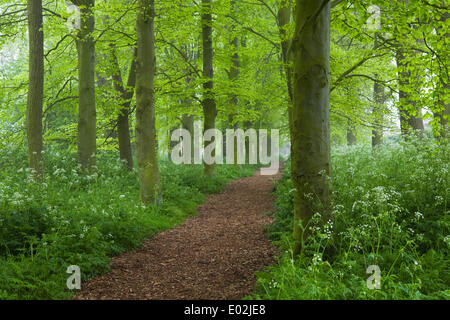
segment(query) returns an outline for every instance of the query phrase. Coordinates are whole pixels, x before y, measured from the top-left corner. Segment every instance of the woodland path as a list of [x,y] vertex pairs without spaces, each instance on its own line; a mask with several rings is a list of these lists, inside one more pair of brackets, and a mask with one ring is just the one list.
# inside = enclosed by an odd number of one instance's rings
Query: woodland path
[[260,270],[265,266],[272,264],[277,250],[270,242],[263,231],[263,227],[273,222],[273,216],[264,213],[272,212],[274,199],[271,193],[274,188],[273,180],[279,179],[281,175],[273,176],[261,176],[258,169],[254,176],[233,181],[219,194],[208,196],[205,203],[198,208],[198,214],[187,219],[183,224],[155,235],[144,243],[142,247],[114,258],[111,263],[111,270],[108,274],[96,277],[83,284],[82,290],[74,299],[156,299],[160,300],[171,299],[214,299],[220,300],[239,299],[252,293],[256,279],[254,272]]

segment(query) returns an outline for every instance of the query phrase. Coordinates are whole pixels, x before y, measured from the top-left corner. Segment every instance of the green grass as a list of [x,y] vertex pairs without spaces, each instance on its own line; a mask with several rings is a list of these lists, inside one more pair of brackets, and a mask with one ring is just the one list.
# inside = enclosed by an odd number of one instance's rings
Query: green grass
[[217,193],[231,180],[253,174],[257,167],[247,165],[237,169],[233,166],[218,166],[216,177],[205,179],[202,166],[177,166],[167,161],[160,162],[163,197],[163,203],[160,207],[140,205],[139,188],[136,171],[126,172],[114,153],[102,152],[98,155],[98,169],[93,175],[80,175],[75,154],[50,149],[45,152],[46,173],[44,184],[33,183],[27,170],[27,159],[25,151],[17,148],[0,149],[0,299],[69,299],[74,293],[66,289],[67,267],[75,264],[81,268],[83,280],[108,271],[111,257],[139,246],[146,238],[160,231],[174,227],[196,212],[196,207],[204,201],[204,194]]
[[[291,236],[293,221],[293,188],[288,165],[283,179],[278,183],[276,192],[277,200],[276,222],[268,229],[269,236],[282,250],[277,264],[258,274],[256,294],[247,298],[262,299],[450,299],[450,218],[448,204],[450,199],[449,144],[438,146],[430,140],[393,143],[374,150],[369,146],[344,147],[334,150],[332,155],[334,199],[333,212],[334,220],[319,228],[320,212],[311,221],[315,233],[307,241],[303,256],[297,258],[292,255]],[[381,290],[370,290],[366,282],[370,275],[365,273],[369,265],[379,265],[381,272]]]

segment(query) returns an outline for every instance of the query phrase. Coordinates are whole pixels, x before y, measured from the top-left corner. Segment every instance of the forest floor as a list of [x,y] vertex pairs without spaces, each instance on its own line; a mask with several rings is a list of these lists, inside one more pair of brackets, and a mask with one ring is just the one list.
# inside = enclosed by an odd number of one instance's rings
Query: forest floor
[[256,280],[255,271],[261,271],[266,266],[273,264],[277,248],[271,244],[262,229],[273,222],[272,212],[274,199],[272,192],[274,188],[274,181],[282,176],[261,176],[258,169],[254,176],[233,181],[219,194],[208,196],[205,203],[198,208],[198,214],[189,218],[182,224],[174,228],[157,234],[144,243],[138,250],[128,252],[114,258],[110,263],[111,271],[104,275],[93,278],[82,285],[82,290],[74,299],[194,299],[240,299],[252,293]]

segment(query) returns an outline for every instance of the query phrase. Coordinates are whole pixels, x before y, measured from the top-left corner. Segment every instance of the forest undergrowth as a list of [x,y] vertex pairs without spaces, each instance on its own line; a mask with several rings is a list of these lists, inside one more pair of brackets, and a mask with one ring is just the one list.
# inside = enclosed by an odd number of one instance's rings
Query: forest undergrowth
[[[267,271],[258,273],[257,292],[252,298],[261,299],[450,299],[450,218],[448,205],[450,197],[450,185],[449,164],[450,151],[449,144],[442,143],[439,147],[433,139],[412,139],[380,146],[373,150],[370,146],[361,145],[335,148],[332,153],[333,175],[333,220],[321,225],[321,212],[317,212],[310,223],[314,234],[305,241],[305,248],[301,256],[296,258],[292,255],[293,203],[294,192],[290,175],[290,162],[286,165],[284,176],[277,185],[276,191],[277,203],[276,221],[268,230],[269,236],[282,250],[278,263]],[[374,269],[367,271],[370,265],[380,267],[380,289],[373,288],[370,276],[374,274]],[[368,278],[372,286],[367,283]]]
[[136,248],[152,234],[174,227],[196,212],[197,205],[203,203],[205,194],[219,193],[229,181],[245,176],[250,176],[256,171],[256,166],[218,166],[216,176],[204,178],[202,166],[176,166],[168,160],[160,161],[163,198],[161,206],[142,206],[139,197],[139,184],[136,170],[128,172],[113,152],[100,152],[97,156],[98,168],[90,175],[80,174],[76,154],[50,148],[44,152],[46,171],[43,183],[34,183],[27,167],[27,156],[24,150],[16,148],[1,148],[0,156],[0,299],[67,299],[76,293],[67,289],[66,281],[70,274],[65,273],[70,265],[80,266],[82,281],[108,271],[110,258],[126,251]]

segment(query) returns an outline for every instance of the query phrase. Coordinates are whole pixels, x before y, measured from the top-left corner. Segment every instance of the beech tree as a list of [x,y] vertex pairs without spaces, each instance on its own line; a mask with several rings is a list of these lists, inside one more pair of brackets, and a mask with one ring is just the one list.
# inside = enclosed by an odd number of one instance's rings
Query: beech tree
[[138,5],[137,28],[137,48],[136,71],[136,149],[139,175],[141,199],[144,204],[160,201],[160,175],[157,160],[157,142],[155,116],[154,78],[156,69],[156,61],[154,37],[154,0],[139,0]]
[[372,132],[372,146],[374,147],[381,144],[383,140],[383,112],[385,101],[385,87],[378,81],[374,81],[374,101],[373,114],[375,118],[374,125]]
[[295,30],[291,47],[294,62],[293,81],[293,104],[291,129],[292,135],[292,163],[291,174],[295,190],[294,197],[294,228],[295,252],[300,253],[304,238],[308,233],[308,223],[311,218],[320,208],[322,212],[326,212],[330,205],[330,186],[327,177],[331,175],[330,160],[330,148],[329,105],[330,83],[329,75],[330,69],[330,2],[326,0],[319,1],[313,0],[296,0]]
[[29,76],[26,121],[28,146],[29,166],[35,173],[35,179],[40,180],[43,174],[42,153],[43,144],[42,127],[43,100],[44,90],[44,37],[43,28],[42,5],[42,0],[27,0],[29,44]]
[[[232,128],[236,130],[240,128],[240,124],[237,118],[239,111],[239,98],[236,92],[237,91],[235,86],[239,77],[240,73],[240,57],[239,53],[240,43],[238,36],[235,34],[236,30],[236,24],[233,20],[231,27],[231,34],[232,40],[230,41],[231,53],[231,66],[229,72],[229,79],[233,86],[234,92],[230,94],[230,99],[229,103],[230,109],[228,116],[228,129],[232,129]],[[233,146],[234,164],[238,166],[238,141],[237,137],[233,137]],[[236,16],[237,12],[237,8],[235,0],[231,0],[231,15]],[[224,139],[224,146],[223,150],[224,152],[224,156],[226,156],[226,139]]]
[[128,79],[126,85],[124,87],[120,67],[114,46],[112,46],[111,55],[114,72],[112,77],[115,90],[118,92],[121,100],[119,114],[117,120],[117,128],[120,158],[126,162],[128,171],[133,169],[133,157],[131,145],[130,134],[129,116],[131,101],[134,94],[136,82],[136,61],[137,51],[135,48],[129,69]]
[[[213,91],[214,87],[213,77],[214,77],[213,63],[212,22],[212,16],[211,9],[212,11],[211,0],[201,0],[202,9],[201,17],[202,33],[203,63],[203,82],[204,80],[203,89],[204,89],[202,102],[204,118],[204,132],[210,129],[215,129],[215,124],[217,113],[216,104]],[[215,174],[216,166],[215,164],[204,164],[204,172],[207,177]],[[212,142],[205,141],[205,147],[211,143],[216,143],[216,141]],[[215,157],[215,152],[213,152],[211,157]]]
[[80,7],[81,19],[80,29],[78,33],[77,41],[78,61],[78,83],[79,91],[78,130],[78,151],[79,161],[83,170],[91,170],[96,164],[96,108],[95,85],[95,43],[93,35],[95,24],[95,19],[93,10],[95,5],[95,0],[76,0],[72,3]]
[[[372,146],[374,147],[381,144],[383,140],[383,116],[385,100],[385,88],[380,81],[378,74],[375,74],[373,90],[374,101],[373,105],[372,112],[374,118],[374,122],[372,132]],[[377,50],[379,45],[380,40],[380,36],[377,32],[375,35],[375,40],[374,49]]]

